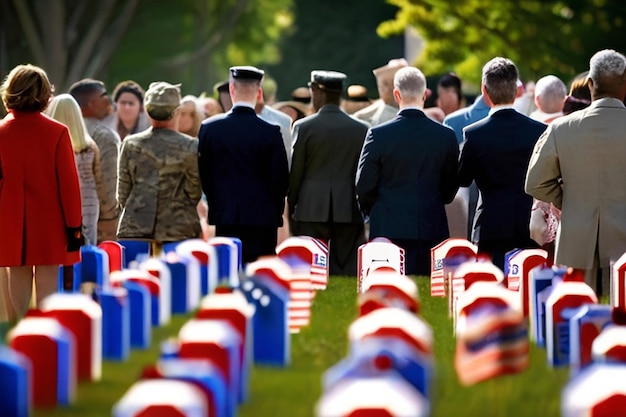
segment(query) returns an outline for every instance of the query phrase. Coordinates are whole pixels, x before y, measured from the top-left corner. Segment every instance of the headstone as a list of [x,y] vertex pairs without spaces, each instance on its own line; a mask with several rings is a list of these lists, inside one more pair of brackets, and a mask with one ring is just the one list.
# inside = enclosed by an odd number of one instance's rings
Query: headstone
[[430,415],[430,404],[418,391],[400,376],[391,374],[381,377],[347,378],[334,385],[328,390],[324,392],[315,407],[315,417],[389,417],[398,416],[425,417]]
[[[594,363],[584,369],[570,380],[561,392],[561,417],[614,417],[623,415],[626,408],[626,387],[620,382],[626,380],[626,364]],[[621,383],[611,383],[617,381]]]
[[113,286],[118,286],[123,288],[127,291],[130,316],[130,343],[131,347],[141,349],[148,349],[151,342],[151,324],[153,308],[153,299],[147,286],[135,281],[128,280],[122,271],[116,271],[111,274],[110,280]]
[[529,349],[527,327],[523,317],[518,293],[507,289],[502,283],[492,282],[475,282],[458,299],[458,317],[455,328],[456,338],[455,367],[459,381],[467,386],[503,375],[518,373],[526,369],[529,363]]
[[26,356],[16,351],[5,346],[0,345],[0,388],[0,415],[4,416],[21,417],[29,417],[30,413],[30,400],[31,396],[30,387],[30,382],[32,375],[31,362]]
[[207,402],[204,393],[192,383],[173,379],[147,379],[139,381],[132,385],[120,400],[112,407],[112,417],[205,417],[209,415]]
[[460,264],[455,270],[450,281],[449,298],[449,313],[453,320],[453,325],[455,325],[458,314],[458,309],[457,305],[459,297],[476,282],[487,282],[502,283],[504,280],[504,274],[499,268],[489,261],[471,262]]
[[369,274],[377,270],[394,271],[399,274],[404,275],[405,260],[404,249],[394,244],[390,240],[383,238],[376,238],[362,245],[358,249],[358,266],[357,293],[363,292],[363,282]]
[[247,299],[239,289],[222,289],[221,291],[208,295],[203,298],[199,309],[196,315],[197,319],[223,320],[229,323],[238,333],[242,341],[239,353],[239,358],[241,381],[238,400],[242,402],[246,400],[248,396],[248,385],[250,368],[252,357],[252,317],[254,313],[254,307],[248,303]]
[[180,359],[202,359],[210,361],[223,372],[228,387],[227,392],[229,404],[238,404],[242,388],[240,357],[241,346],[244,342],[239,334],[229,322],[221,320],[199,319],[191,319],[183,325],[179,332],[180,349],[179,354]]
[[528,317],[529,311],[529,283],[528,279],[530,271],[536,267],[546,263],[547,255],[547,251],[540,249],[526,249],[517,251],[509,260],[506,276],[507,284],[509,289],[519,291],[523,302],[522,306],[524,317]]
[[154,327],[165,323],[161,323],[161,319],[168,319],[167,313],[161,314],[161,306],[165,303],[164,299],[168,296],[166,293],[161,291],[161,283],[159,279],[146,271],[138,269],[126,269],[119,271],[114,271],[110,278],[112,285],[119,286],[127,282],[134,282],[144,287],[148,292],[150,299],[150,322]]
[[603,330],[595,339],[592,343],[592,358],[594,362],[603,362],[626,363],[626,325],[608,324]]
[[125,256],[125,247],[116,241],[104,241],[99,244],[98,247],[104,250],[108,254],[109,260],[109,272],[118,271],[123,269],[126,263]]
[[287,260],[292,257],[300,259],[310,267],[309,271],[311,280],[311,284],[314,290],[322,290],[326,289],[328,282],[328,247],[321,241],[309,236],[294,236],[286,239],[277,246],[276,251],[278,256],[282,259]]
[[397,308],[382,308],[373,311],[367,315],[357,318],[350,326],[348,332],[349,341],[351,345],[358,341],[371,336],[386,337],[394,337],[405,341],[417,351],[426,356],[432,356],[433,352],[433,332],[429,325],[423,320],[415,314],[405,310]]
[[55,319],[48,317],[36,317],[27,315],[10,331],[8,336],[9,346],[26,357],[31,362],[32,378],[32,399],[34,407],[48,407],[65,406],[73,403],[76,393],[76,381],[77,377],[76,354],[75,350],[76,342],[73,334]]
[[442,297],[446,296],[446,289],[449,285],[448,283],[451,279],[453,271],[457,266],[463,263],[476,260],[477,246],[464,239],[454,238],[449,238],[439,244],[431,249],[431,296],[435,296]]
[[75,348],[77,367],[77,375],[80,380],[100,381],[102,370],[102,310],[99,304],[87,295],[76,293],[72,294],[62,293],[56,293],[44,298],[41,303],[41,310],[47,316],[55,318],[60,324],[73,333],[76,343]]
[[592,362],[592,344],[596,338],[611,321],[611,307],[603,304],[584,304],[576,310],[574,314],[570,319],[569,342],[570,361],[569,362],[571,376],[575,375],[583,368]]
[[255,312],[252,319],[253,335],[253,356],[255,364],[285,367],[290,363],[290,338],[288,314],[288,305],[290,297],[290,291],[287,283],[275,280],[264,274],[247,276],[241,283],[241,288],[249,303],[254,306]]
[[412,279],[404,275],[394,272],[386,272],[374,271],[368,275],[363,284],[363,291],[358,297],[357,301],[359,305],[360,315],[364,315],[376,309],[386,307],[398,307],[417,314],[419,309],[417,285]]
[[145,240],[121,239],[117,241],[124,247],[124,257],[123,268],[129,268],[134,267],[135,264],[140,263],[144,261],[150,257],[151,245],[150,241]]
[[208,240],[209,244],[214,247],[217,255],[218,263],[218,285],[226,285],[235,288],[239,286],[239,272],[242,267],[241,254],[241,241],[238,239],[230,237],[214,237]]
[[532,269],[529,274],[529,320],[530,338],[538,347],[545,347],[546,327],[546,301],[552,289],[553,282],[560,281],[564,271],[560,270],[553,266],[551,267],[539,266]]
[[182,242],[176,246],[176,253],[180,256],[194,256],[199,263],[201,274],[201,295],[203,296],[213,292],[217,286],[218,276],[218,262],[216,248],[205,241],[201,239],[190,239]]
[[173,296],[172,293],[172,279],[170,269],[163,258],[156,258],[152,257],[142,262],[138,265],[139,269],[146,272],[158,280],[159,284],[159,296],[158,300],[159,304],[158,314],[159,312],[158,323],[161,325],[167,325],[171,320]]
[[626,309],[626,252],[612,265],[611,272],[610,301],[611,305],[622,309]]
[[296,274],[290,266],[278,256],[267,256],[250,263],[246,267],[246,276],[259,275],[265,275],[289,288],[290,297],[288,307],[289,329],[291,333],[298,333],[302,327],[308,326],[310,320],[312,300],[311,293],[307,278],[302,275]]
[[596,295],[591,287],[583,282],[564,280],[555,284],[546,302],[546,349],[548,363],[552,366],[560,366],[569,364],[569,341],[570,319],[578,308],[585,304],[597,304],[598,300]]
[[130,324],[130,305],[128,291],[122,287],[111,287],[111,288],[95,292],[95,296],[102,309],[102,355],[104,359],[115,361],[124,361],[128,359],[130,352],[130,337],[131,333]]
[[198,261],[194,258],[184,258],[179,256],[174,252],[165,254],[164,261],[170,272],[171,282],[172,299],[171,303],[172,309],[172,314],[186,314],[194,310],[199,306],[200,298],[200,266]]

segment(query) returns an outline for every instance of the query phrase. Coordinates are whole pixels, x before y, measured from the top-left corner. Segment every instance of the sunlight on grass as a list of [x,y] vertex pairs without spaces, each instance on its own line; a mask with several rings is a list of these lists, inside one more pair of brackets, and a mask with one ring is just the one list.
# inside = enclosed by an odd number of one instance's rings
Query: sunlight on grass
[[[350,324],[357,316],[356,295],[356,282],[354,278],[332,277],[326,291],[318,292],[314,302],[311,325],[291,337],[291,365],[286,368],[255,366],[251,369],[248,401],[238,407],[238,417],[268,416],[277,417],[310,417],[321,394],[321,377],[324,371],[342,359],[348,351],[347,331]],[[433,390],[432,416],[543,416],[560,416],[560,390],[568,378],[568,368],[553,370],[547,366],[545,351],[531,346],[531,367],[522,374],[503,377],[468,387],[461,386],[457,380],[453,365],[455,345],[452,333],[452,322],[447,315],[447,298],[430,298],[429,281],[425,278],[417,278],[422,315],[435,331],[436,370]],[[176,334],[188,317],[175,316],[169,326],[153,330],[153,341],[151,349],[146,351],[132,351],[130,360],[123,363],[104,362],[102,382],[94,383],[80,383],[76,403],[73,407],[52,410],[36,410],[34,417],[110,416],[112,406],[138,377],[143,367],[157,361],[160,342]]]

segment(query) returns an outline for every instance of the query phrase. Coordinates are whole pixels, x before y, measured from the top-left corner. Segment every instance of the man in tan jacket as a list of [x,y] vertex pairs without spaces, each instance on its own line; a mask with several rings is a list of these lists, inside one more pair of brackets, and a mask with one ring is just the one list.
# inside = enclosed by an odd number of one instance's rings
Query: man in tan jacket
[[626,188],[623,183],[626,178],[626,164],[623,159],[626,154],[626,108],[623,102],[626,95],[626,56],[612,50],[602,50],[591,57],[588,81],[593,103],[587,108],[555,120],[537,142],[528,169],[525,188],[527,193],[542,201],[551,202],[562,211],[561,224],[557,233],[555,263],[585,270],[585,280],[600,295],[609,293],[610,263],[617,260],[626,250]]

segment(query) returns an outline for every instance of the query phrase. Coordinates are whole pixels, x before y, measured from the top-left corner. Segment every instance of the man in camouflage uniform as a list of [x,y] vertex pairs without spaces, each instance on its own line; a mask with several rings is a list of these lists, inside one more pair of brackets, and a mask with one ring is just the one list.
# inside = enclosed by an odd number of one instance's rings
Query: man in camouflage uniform
[[159,254],[163,243],[201,237],[201,229],[196,207],[201,197],[201,188],[197,160],[198,142],[190,136],[177,132],[180,97],[179,85],[173,85],[163,82],[157,82],[151,84],[145,96],[145,107],[150,118],[152,129],[127,136],[123,142],[119,161],[117,197],[122,210],[117,236],[120,239],[151,239],[153,255]]
[[117,133],[101,122],[111,111],[111,101],[103,82],[92,79],[84,79],[75,83],[70,87],[69,92],[79,104],[89,134],[94,140],[99,148],[101,161],[102,177],[101,187],[98,191],[100,211],[98,221],[98,243],[107,240],[115,240],[118,225],[119,211],[116,198],[117,170],[119,151],[121,141]]

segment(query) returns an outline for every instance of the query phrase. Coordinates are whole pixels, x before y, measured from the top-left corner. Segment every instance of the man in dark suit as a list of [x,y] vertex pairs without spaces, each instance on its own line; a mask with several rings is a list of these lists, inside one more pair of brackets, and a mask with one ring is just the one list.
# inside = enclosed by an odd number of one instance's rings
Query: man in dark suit
[[208,201],[209,213],[208,224],[216,225],[216,236],[238,237],[242,242],[242,261],[246,263],[255,260],[258,256],[275,254],[278,227],[282,225],[282,216],[288,183],[288,162],[279,127],[265,122],[256,115],[255,105],[262,92],[260,85],[264,72],[255,67],[231,67],[229,89],[234,105],[228,113],[216,115],[203,122],[199,134],[198,158],[202,187]]
[[458,188],[457,165],[459,151],[454,132],[429,118],[422,112],[426,95],[426,79],[419,69],[407,66],[395,73],[393,93],[400,110],[396,118],[369,130],[361,153],[356,182],[358,200],[363,214],[370,217],[370,238],[386,237],[405,250],[405,272],[409,275],[428,275],[430,271],[430,249],[450,236],[444,204],[451,202]]
[[481,90],[484,98],[491,108],[489,116],[465,128],[464,132],[465,140],[461,154],[459,168],[460,186],[469,186],[474,179],[481,194],[482,204],[476,210],[472,240],[478,244],[479,252],[489,254],[496,265],[504,269],[504,256],[506,252],[518,248],[535,248],[539,246],[530,238],[529,227],[532,198],[524,192],[525,177],[531,154],[537,140],[546,128],[545,124],[535,121],[513,109],[513,105],[517,90],[518,71],[513,61],[496,56],[483,67]]
[[295,221],[292,230],[293,235],[307,235],[329,242],[329,274],[356,276],[358,246],[365,242],[363,219],[357,207],[354,182],[358,160],[367,129],[367,125],[349,116],[339,108],[340,99],[346,74],[330,71],[312,71],[310,84],[313,106],[317,113],[295,122],[292,129],[293,147],[289,187],[288,203],[291,215]]

